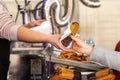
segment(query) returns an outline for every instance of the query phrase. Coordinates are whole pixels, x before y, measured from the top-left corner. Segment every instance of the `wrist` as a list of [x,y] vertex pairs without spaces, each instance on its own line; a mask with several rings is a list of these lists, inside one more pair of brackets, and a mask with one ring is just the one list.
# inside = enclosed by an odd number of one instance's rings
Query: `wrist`
[[27,24],[22,25],[27,28],[28,28],[29,25]]
[[54,38],[51,38],[54,36],[52,35],[46,35],[47,37],[46,42],[51,43],[52,41],[50,40]]
[[85,54],[87,54],[89,56],[91,54],[94,47],[95,46],[91,46],[89,44],[86,48]]

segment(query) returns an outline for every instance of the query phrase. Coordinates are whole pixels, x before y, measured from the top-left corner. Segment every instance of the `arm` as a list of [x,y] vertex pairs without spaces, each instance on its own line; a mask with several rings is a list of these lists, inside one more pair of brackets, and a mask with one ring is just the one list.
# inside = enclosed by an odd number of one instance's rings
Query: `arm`
[[[34,43],[39,42],[47,42],[58,48],[66,51],[67,49],[63,46],[62,45],[61,43],[60,45],[59,38],[62,36],[60,35],[49,35],[38,32],[33,31],[27,28],[28,26],[32,27],[36,25],[32,24],[34,25],[30,24],[29,24],[21,26],[16,24],[10,15],[6,7],[2,1],[0,0],[0,38],[4,38],[10,40],[10,41],[17,40],[27,42],[33,42],[31,43],[36,42]],[[38,23],[41,21],[36,22]]]
[[[18,40],[18,36],[17,38],[18,35],[17,34],[19,30],[18,27],[19,29],[20,25],[17,25],[12,18],[9,13],[6,6],[5,5],[3,1],[0,1],[0,38],[4,38],[10,40],[10,41],[13,40]],[[21,27],[27,27],[23,29],[27,30],[25,29],[27,28],[31,28],[39,25],[46,20],[37,20],[35,21],[34,21],[30,23],[24,25]]]
[[92,52],[90,53],[89,60],[97,62],[111,68],[116,70],[120,71],[120,52],[112,51],[105,49],[97,46],[95,47],[94,47]]
[[97,62],[104,65],[104,66],[109,67],[113,69],[118,70],[120,71],[120,52],[111,51],[100,47],[96,47],[98,46],[94,47],[90,46],[84,42],[81,38],[77,38],[73,36],[70,37],[74,40],[72,47],[72,49],[76,50],[77,52],[87,54],[88,55],[88,59],[92,61]]
[[15,24],[14,20],[13,20],[8,11],[5,5],[2,0],[0,0],[0,38],[4,38],[10,40],[17,40],[17,34],[16,34],[19,27],[19,25]]
[[69,49],[65,48],[62,44],[61,45],[59,41],[61,36],[62,35],[51,35],[45,34],[38,32],[32,31],[34,30],[28,30],[30,29],[23,27],[25,26],[22,26],[18,28],[18,31],[17,36],[19,41],[30,42],[34,43],[35,41],[35,43],[38,42],[46,42],[51,44],[59,49],[61,49],[65,51],[69,51]]

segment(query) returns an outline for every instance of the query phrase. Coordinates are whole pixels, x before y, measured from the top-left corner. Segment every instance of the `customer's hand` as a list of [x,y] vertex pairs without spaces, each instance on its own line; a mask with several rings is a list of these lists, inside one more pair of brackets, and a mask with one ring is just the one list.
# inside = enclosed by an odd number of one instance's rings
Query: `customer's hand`
[[71,48],[76,51],[80,53],[84,53],[85,54],[90,55],[91,51],[92,51],[93,47],[85,43],[84,40],[80,39],[82,38],[75,37],[71,35],[72,40],[73,38],[73,43]]
[[43,22],[47,20],[35,20],[37,21],[33,21],[29,23],[24,25],[24,26],[28,28],[32,28],[38,26]]

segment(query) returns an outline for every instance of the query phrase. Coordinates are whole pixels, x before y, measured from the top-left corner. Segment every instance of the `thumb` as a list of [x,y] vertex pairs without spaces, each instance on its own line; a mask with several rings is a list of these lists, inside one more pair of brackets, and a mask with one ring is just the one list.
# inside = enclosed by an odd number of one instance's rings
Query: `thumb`
[[69,36],[76,42],[79,40],[75,37],[71,35]]

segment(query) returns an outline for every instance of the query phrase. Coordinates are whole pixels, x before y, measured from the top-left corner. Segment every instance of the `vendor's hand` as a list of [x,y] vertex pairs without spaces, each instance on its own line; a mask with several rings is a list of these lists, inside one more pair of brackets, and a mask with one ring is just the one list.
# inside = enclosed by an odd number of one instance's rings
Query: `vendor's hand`
[[46,20],[37,20],[35,21],[34,21],[24,25],[24,26],[28,28],[32,28],[38,26],[43,22]]
[[72,40],[73,38],[73,43],[71,48],[76,51],[80,53],[84,53],[85,54],[90,55],[91,52],[93,48],[94,47],[90,46],[84,42],[85,41],[80,38],[76,37],[75,37],[71,35]]
[[57,48],[62,50],[65,51],[71,51],[71,49],[69,49],[63,46],[60,42],[60,37],[63,35],[59,34],[57,35],[51,35],[49,39],[49,43],[50,43]]

